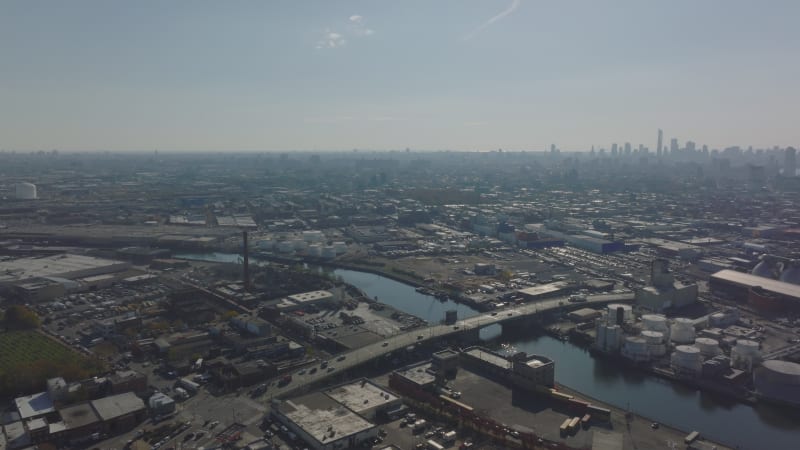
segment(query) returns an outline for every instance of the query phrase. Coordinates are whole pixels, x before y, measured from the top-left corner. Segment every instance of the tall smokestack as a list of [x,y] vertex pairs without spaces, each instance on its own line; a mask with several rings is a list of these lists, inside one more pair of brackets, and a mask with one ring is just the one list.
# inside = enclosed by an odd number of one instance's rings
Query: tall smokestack
[[242,232],[243,244],[243,268],[244,284],[244,288],[247,292],[250,287],[249,264],[248,234],[247,230]]

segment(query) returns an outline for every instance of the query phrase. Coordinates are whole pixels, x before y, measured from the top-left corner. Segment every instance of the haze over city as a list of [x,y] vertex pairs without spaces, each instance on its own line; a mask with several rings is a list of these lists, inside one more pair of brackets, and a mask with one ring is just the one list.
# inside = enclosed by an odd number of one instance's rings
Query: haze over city
[[732,145],[766,147],[796,145],[800,138],[794,109],[800,100],[796,82],[800,77],[800,39],[795,31],[800,4],[794,1],[690,1],[548,2],[528,0],[466,1],[299,1],[295,2],[123,1],[86,0],[66,2],[9,0],[0,4],[0,149],[22,151],[59,149],[63,151],[179,151],[394,150],[543,150],[553,142],[565,151],[582,151],[627,141],[653,148],[655,129],[664,128],[667,138],[675,137],[722,149]]
[[350,450],[797,450],[800,438],[800,191],[798,106],[800,99],[799,1],[744,1],[330,0],[0,0],[0,450]]

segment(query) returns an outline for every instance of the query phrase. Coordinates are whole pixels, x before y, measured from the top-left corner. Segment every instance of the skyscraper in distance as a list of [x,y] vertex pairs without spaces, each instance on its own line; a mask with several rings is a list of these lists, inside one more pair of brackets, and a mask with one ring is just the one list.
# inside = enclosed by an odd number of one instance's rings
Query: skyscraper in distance
[[657,152],[657,156],[661,157],[662,153],[663,135],[663,131],[660,129],[658,129],[658,133],[657,148],[656,146]]
[[784,171],[784,176],[795,177],[797,168],[796,155],[796,149],[792,147],[788,147],[785,152]]

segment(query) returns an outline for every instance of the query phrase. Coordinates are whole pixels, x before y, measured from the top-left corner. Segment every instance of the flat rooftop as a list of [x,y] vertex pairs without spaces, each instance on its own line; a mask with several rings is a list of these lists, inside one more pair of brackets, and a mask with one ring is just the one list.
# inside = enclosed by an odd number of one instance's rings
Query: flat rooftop
[[291,295],[287,297],[294,302],[299,303],[303,303],[323,300],[328,299],[333,297],[333,294],[327,291],[321,290],[313,291]]
[[559,281],[557,282],[535,286],[528,288],[518,290],[517,292],[527,296],[536,297],[558,292],[564,289],[569,286],[569,283],[565,281]]
[[510,369],[512,364],[510,360],[502,357],[498,355],[480,348],[470,348],[465,353],[473,357],[503,369]]
[[70,429],[80,428],[90,424],[98,422],[100,419],[90,403],[83,403],[63,408],[59,411],[65,428]]
[[43,392],[35,394],[17,398],[14,400],[21,419],[23,420],[47,414],[56,410],[55,409],[52,400],[47,392]]
[[424,363],[401,368],[395,372],[400,375],[418,385],[426,385],[434,382],[436,378],[434,374],[430,371],[431,367],[431,362]]
[[16,281],[31,278],[41,278],[54,277],[73,278],[96,275],[100,272],[108,273],[121,271],[131,267],[129,263],[90,256],[70,254],[60,254],[37,258],[22,258],[4,262],[0,262],[0,281]]
[[362,380],[352,383],[335,387],[326,391],[325,394],[355,412],[360,414],[365,411],[375,407],[392,403],[399,398],[373,383],[363,378]]
[[319,392],[281,402],[278,407],[280,412],[318,442],[324,444],[339,440],[373,428],[374,425],[323,393]]
[[91,402],[94,409],[102,420],[108,420],[136,412],[145,409],[144,402],[134,394],[129,392],[102,398]]
[[759,286],[768,291],[796,299],[800,301],[800,285],[796,285],[772,279],[727,269],[714,273],[711,277],[711,279],[730,283],[748,288],[752,287]]

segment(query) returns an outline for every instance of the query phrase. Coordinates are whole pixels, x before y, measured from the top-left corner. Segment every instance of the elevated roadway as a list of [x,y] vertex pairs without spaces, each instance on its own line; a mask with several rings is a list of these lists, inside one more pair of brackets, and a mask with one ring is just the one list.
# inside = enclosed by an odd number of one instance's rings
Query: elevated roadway
[[339,374],[352,368],[395,351],[407,348],[408,346],[422,344],[435,339],[462,334],[477,333],[481,329],[494,324],[500,324],[533,316],[540,313],[561,309],[576,309],[613,303],[633,302],[634,294],[628,294],[588,296],[585,302],[568,302],[567,297],[559,297],[521,305],[515,305],[463,319],[452,325],[434,325],[409,331],[388,337],[382,341],[373,343],[341,354],[328,360],[327,367],[323,368],[319,365],[314,366],[315,370],[307,368],[300,375],[301,369],[290,373],[292,380],[283,386],[270,386],[265,395],[266,398],[280,398]]

